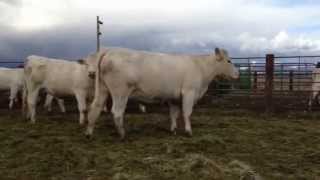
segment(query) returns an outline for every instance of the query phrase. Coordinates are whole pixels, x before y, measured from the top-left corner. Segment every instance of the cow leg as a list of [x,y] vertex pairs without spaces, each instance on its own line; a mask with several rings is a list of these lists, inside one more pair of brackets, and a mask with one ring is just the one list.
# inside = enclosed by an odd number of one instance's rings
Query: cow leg
[[192,136],[192,132],[190,120],[190,116],[192,113],[195,97],[195,96],[194,92],[190,91],[188,92],[183,94],[182,104],[183,112],[183,116],[185,124],[185,129],[186,133],[190,136]]
[[128,99],[130,93],[129,91],[121,95],[112,95],[113,104],[112,106],[112,110],[115,126],[116,124],[116,127],[121,139],[124,139],[125,135],[125,131],[123,125],[123,115],[125,111]]
[[106,102],[105,104],[107,97],[108,99],[108,93],[106,89],[102,88],[100,88],[99,91],[98,96],[94,98],[94,99],[90,107],[90,110],[88,116],[88,124],[86,134],[86,136],[90,137],[93,133],[94,127],[95,127],[95,123],[98,118],[100,115],[102,110],[106,107]]
[[13,104],[16,99],[18,91],[18,87],[12,87],[14,88],[10,88],[10,99],[9,97],[10,100],[9,105],[9,109],[12,109],[13,108]]
[[48,112],[51,112],[52,110],[52,104],[53,96],[48,94],[46,96],[45,105],[44,103],[44,108],[47,109]]
[[176,134],[177,123],[177,119],[179,116],[181,112],[180,107],[171,103],[169,103],[169,109],[171,124],[170,131],[174,134]]
[[64,113],[66,113],[66,109],[64,104],[64,100],[59,98],[56,98],[57,101],[61,112]]
[[313,110],[312,109],[312,106],[314,101],[317,96],[318,92],[317,91],[313,91],[311,94],[308,105],[309,105],[309,111]]
[[25,119],[25,116],[27,120],[28,118],[28,114],[25,113],[28,112],[27,107],[27,89],[25,84],[24,84],[22,95],[22,115]]
[[28,105],[29,114],[31,121],[31,123],[35,123],[36,121],[35,117],[36,113],[36,107],[38,95],[40,88],[38,88],[40,87],[36,88],[31,91],[29,91],[27,99]]
[[80,91],[75,93],[78,105],[78,109],[80,114],[79,123],[81,125],[83,125],[85,122],[87,112],[86,97],[86,93],[82,91]]

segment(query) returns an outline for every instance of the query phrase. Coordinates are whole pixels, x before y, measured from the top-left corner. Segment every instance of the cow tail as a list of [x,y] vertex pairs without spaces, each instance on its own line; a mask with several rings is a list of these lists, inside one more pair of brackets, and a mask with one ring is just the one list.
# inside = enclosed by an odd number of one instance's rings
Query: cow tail
[[23,78],[22,95],[22,115],[26,118],[28,118],[28,111],[29,111],[27,102],[28,94],[29,93],[28,90],[27,79],[30,75],[32,72],[32,70],[30,66],[28,66],[28,57],[27,59],[24,63],[23,74]]
[[28,110],[27,107],[27,98],[28,94],[26,82],[26,81],[25,77],[23,81],[22,96],[22,114],[25,118],[26,116],[26,114]]
[[98,64],[97,69],[95,81],[95,98],[98,98],[99,96],[100,84],[104,82],[101,79],[101,64],[103,59],[107,53],[108,52],[104,52],[102,53],[101,53],[98,60]]

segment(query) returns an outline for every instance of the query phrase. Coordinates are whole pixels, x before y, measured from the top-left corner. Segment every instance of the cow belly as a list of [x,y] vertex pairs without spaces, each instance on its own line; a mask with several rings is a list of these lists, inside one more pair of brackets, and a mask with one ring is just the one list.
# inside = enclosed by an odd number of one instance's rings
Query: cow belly
[[15,82],[12,82],[8,79],[1,79],[0,82],[0,89],[9,89],[12,85],[11,84]]
[[137,90],[133,92],[132,96],[133,98],[143,102],[150,103],[168,101],[175,101],[181,98],[180,93],[178,90],[174,91],[165,91],[165,89],[146,89],[144,90]]
[[7,90],[11,88],[7,85],[1,84],[0,86],[0,90]]
[[72,95],[74,94],[72,90],[72,89],[64,87],[56,88],[58,87],[47,87],[45,88],[48,93],[58,97],[62,97],[68,95]]

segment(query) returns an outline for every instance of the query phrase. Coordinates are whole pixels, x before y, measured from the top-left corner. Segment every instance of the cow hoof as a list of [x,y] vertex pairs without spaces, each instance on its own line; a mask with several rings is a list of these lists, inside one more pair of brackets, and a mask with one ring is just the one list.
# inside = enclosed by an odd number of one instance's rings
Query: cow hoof
[[122,142],[126,140],[126,139],[124,134],[121,134],[120,137],[120,141],[122,141]]
[[92,135],[87,133],[85,135],[86,139],[91,140],[92,139]]
[[175,136],[177,135],[177,131],[178,130],[174,129],[170,131],[172,132],[171,133]]
[[186,131],[186,136],[188,137],[192,137],[192,131]]
[[121,137],[123,138],[119,138],[118,142],[121,143],[125,143],[129,142],[129,139],[126,137]]

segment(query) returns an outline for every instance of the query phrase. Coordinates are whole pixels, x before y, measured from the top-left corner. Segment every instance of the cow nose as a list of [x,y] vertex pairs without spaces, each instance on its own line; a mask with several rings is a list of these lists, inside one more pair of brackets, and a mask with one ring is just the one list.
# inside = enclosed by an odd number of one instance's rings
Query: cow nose
[[239,79],[240,78],[240,74],[239,71],[236,71],[235,75],[235,79]]
[[96,78],[95,77],[95,72],[89,72],[89,75],[88,76],[92,79]]
[[233,73],[233,74],[232,78],[235,79],[239,79],[240,74],[239,70],[235,69]]

